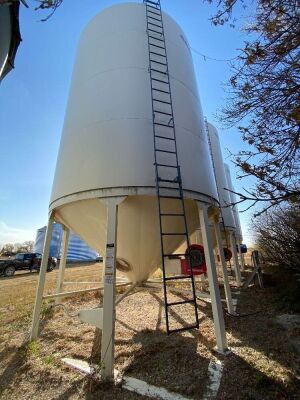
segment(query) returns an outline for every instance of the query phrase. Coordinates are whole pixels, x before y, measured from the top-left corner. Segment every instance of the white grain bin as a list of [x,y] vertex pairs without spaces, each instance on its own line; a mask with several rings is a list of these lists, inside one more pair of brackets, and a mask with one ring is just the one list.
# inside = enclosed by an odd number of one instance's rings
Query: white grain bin
[[207,123],[208,132],[210,144],[211,154],[214,167],[216,184],[217,184],[219,198],[222,216],[223,218],[225,230],[231,231],[235,231],[236,225],[232,209],[231,207],[227,207],[231,202],[230,192],[226,190],[228,187],[224,167],[224,163],[221,148],[218,132],[216,128],[211,124]]
[[230,246],[233,258],[233,262],[237,286],[241,286],[241,278],[239,266],[237,250],[236,231],[236,224],[232,208],[227,206],[232,203],[230,193],[227,189],[229,189],[226,176],[218,133],[215,127],[208,123],[207,125],[210,144],[211,154],[213,162],[218,192],[222,215],[221,225],[223,244],[227,249]]
[[[155,180],[150,81],[148,69],[149,61],[146,27],[145,8],[143,4],[126,3],[116,5],[101,12],[89,23],[82,34],[77,54],[56,169],[50,205],[56,219],[78,234],[91,247],[104,254],[106,237],[106,208],[99,199],[117,196],[126,196],[126,200],[120,204],[118,214],[117,257],[125,259],[132,268],[126,273],[132,282],[145,281],[161,263],[160,245]],[[191,55],[185,35],[173,19],[163,14],[178,150],[190,234],[199,226],[198,212],[195,200],[210,204],[217,205],[217,194]],[[170,254],[179,246],[182,239],[174,236],[167,241],[167,250]],[[166,227],[174,231],[176,220],[172,219],[172,226]],[[162,162],[168,162],[168,155],[164,155]]]
[[[243,238],[242,233],[240,221],[238,208],[236,204],[232,207],[236,228],[236,235],[239,242],[242,242]],[[233,183],[232,182],[230,170],[228,165],[225,162],[224,166],[226,177],[228,188],[232,191],[234,191]],[[235,193],[229,192],[230,196],[230,199],[231,203],[236,203],[236,197]]]

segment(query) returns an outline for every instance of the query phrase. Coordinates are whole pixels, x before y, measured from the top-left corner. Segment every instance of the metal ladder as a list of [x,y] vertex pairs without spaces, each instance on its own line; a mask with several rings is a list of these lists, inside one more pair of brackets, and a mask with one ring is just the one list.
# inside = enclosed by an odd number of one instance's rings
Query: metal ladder
[[[163,22],[160,0],[155,1],[143,0],[146,8],[147,34],[148,40],[149,62],[149,71],[151,87],[151,95],[153,124],[156,188],[158,204],[162,261],[165,314],[167,334],[182,331],[199,328],[199,323],[194,279],[191,266],[190,256],[185,254],[176,254],[175,257],[179,258],[183,256],[187,258],[190,266],[188,275],[166,276],[166,257],[174,257],[174,254],[168,254],[165,250],[165,241],[168,237],[175,236],[183,237],[189,249],[189,240],[183,194],[180,167],[178,161],[177,148],[171,90]],[[193,306],[195,315],[195,322],[176,329],[170,329],[170,322],[169,318],[172,306],[183,305],[189,304]],[[173,302],[168,300],[167,286],[170,281],[186,280],[184,282],[190,282],[192,288],[191,293],[191,299]],[[170,218],[180,218],[182,222],[183,228],[180,232],[170,231],[165,232],[164,227],[165,220],[170,222]],[[176,211],[171,212],[170,209],[165,210],[164,199],[171,200]],[[166,161],[161,161],[162,156],[169,159]]]

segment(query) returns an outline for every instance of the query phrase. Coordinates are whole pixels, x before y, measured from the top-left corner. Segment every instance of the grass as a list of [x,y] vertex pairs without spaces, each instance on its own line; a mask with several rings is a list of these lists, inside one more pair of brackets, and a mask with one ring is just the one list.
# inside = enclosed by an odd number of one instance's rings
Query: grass
[[299,313],[300,311],[300,286],[298,285],[294,285],[294,287],[290,288],[281,288],[281,290],[275,296],[274,302],[278,310],[283,312],[292,313]]
[[289,313],[300,313],[300,286],[299,277],[295,276],[295,271],[291,269],[285,268],[279,266],[271,265],[265,267],[264,270],[267,274],[267,284],[270,283],[273,288],[273,301],[275,306],[278,311]]
[[54,313],[54,307],[53,309],[54,300],[45,300],[47,301],[43,301],[41,309],[41,318],[43,319],[52,317]]
[[39,343],[36,341],[32,341],[28,343],[25,349],[26,349],[26,356],[29,357],[38,357],[40,356],[40,352]]
[[43,360],[46,365],[51,366],[49,365],[54,365],[55,363],[55,357],[52,355],[51,355],[44,357]]

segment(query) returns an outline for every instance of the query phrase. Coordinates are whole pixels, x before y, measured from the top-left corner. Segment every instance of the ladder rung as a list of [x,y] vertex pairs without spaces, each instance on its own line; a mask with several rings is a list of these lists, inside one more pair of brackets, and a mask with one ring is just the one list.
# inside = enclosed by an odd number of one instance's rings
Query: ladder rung
[[163,46],[160,46],[150,43],[149,42],[150,46],[152,46],[162,49],[166,50],[167,49]]
[[171,113],[169,113],[157,110],[153,110],[154,113],[157,113],[173,117],[173,114]]
[[165,277],[164,280],[167,281],[175,280],[186,279],[191,279],[192,277],[192,275],[178,275],[180,276]]
[[199,329],[199,324],[195,324],[197,325],[188,325],[190,326],[174,329],[168,329],[168,334],[173,333],[184,331],[190,330],[193,329]]
[[196,301],[192,299],[193,300],[186,300],[174,302],[168,303],[166,303],[167,308],[168,307],[177,305],[184,304],[196,303]]
[[[163,42],[165,42],[164,39],[159,39],[161,38],[154,37],[150,35],[148,35],[148,37],[153,39],[156,40]],[[151,46],[151,43],[150,44]]]
[[161,213],[160,216],[175,216],[180,217],[178,216],[183,217],[186,215],[182,213],[181,214],[171,213]]
[[167,63],[162,63],[162,62],[151,59],[150,58],[150,62],[154,62],[160,65],[166,66],[167,68]]
[[144,3],[148,5],[149,4],[153,4],[154,5],[159,6],[159,1],[158,0],[156,1],[148,0],[144,0]]
[[176,151],[165,150],[161,149],[155,149],[156,152],[160,152],[172,154],[176,154]]
[[181,256],[186,256],[185,252],[184,254],[163,254],[163,257],[174,257],[175,258]]
[[158,178],[159,182],[165,182],[170,183],[177,184],[181,183],[177,180],[175,180],[165,179],[159,178],[159,180]]
[[147,23],[148,25],[152,25],[160,28],[163,30],[163,26],[161,25],[160,25],[153,23],[148,20]]
[[[148,20],[150,18],[157,21],[162,22],[162,19],[155,18],[148,15]],[[161,14],[154,13],[152,14],[159,15]],[[149,13],[152,13],[150,10]]]
[[174,166],[176,165],[170,165],[158,163],[154,163],[154,165],[161,167],[165,167],[174,168],[178,169],[179,167],[178,165]]
[[171,93],[168,91],[163,90],[152,87],[152,90],[154,90],[162,93],[169,94]]
[[[187,236],[187,233],[186,232],[182,233],[166,232],[167,233],[162,233],[162,235],[167,236]],[[177,198],[181,200],[183,198],[179,197]],[[165,197],[167,196],[160,196],[160,198]],[[173,198],[175,198],[174,196]]]
[[156,33],[162,36],[164,36],[163,31],[161,32],[159,32],[150,28],[147,28],[148,31]]
[[175,138],[171,138],[159,135],[154,135],[155,137],[167,140],[171,140],[175,141]]
[[152,71],[160,73],[164,75],[167,75],[167,72],[155,69],[156,68],[150,68],[150,71]]
[[171,103],[167,101],[162,100],[153,98],[152,100],[158,102],[169,105],[171,105]]
[[151,77],[152,80],[155,81],[166,84],[168,85],[169,83],[169,81],[165,81],[155,78]]
[[161,13],[160,10],[158,9],[155,10],[160,12],[157,13],[157,12],[150,11],[152,10],[147,10],[148,13],[151,13],[155,15],[159,15],[160,17]]
[[[182,200],[184,199],[180,196],[163,195],[159,195],[159,198],[168,199]],[[176,235],[180,236],[182,235],[186,235],[186,233],[163,233],[163,235]],[[160,188],[163,189],[172,189],[178,190],[180,189],[170,188]]]
[[144,2],[146,5],[151,4],[156,5],[154,6],[159,6],[159,1],[155,1],[157,2],[150,0],[144,0]]
[[159,5],[155,3],[152,3],[156,5],[156,7],[155,7],[152,6],[147,3],[146,4],[147,7],[155,10],[160,11],[160,8],[157,7]]
[[161,57],[165,57],[166,59],[166,55],[165,54],[161,54],[150,50],[150,52],[148,53],[153,54]]
[[170,128],[174,128],[174,125],[170,125],[164,124],[158,122],[154,122],[155,126],[156,125],[162,126]]

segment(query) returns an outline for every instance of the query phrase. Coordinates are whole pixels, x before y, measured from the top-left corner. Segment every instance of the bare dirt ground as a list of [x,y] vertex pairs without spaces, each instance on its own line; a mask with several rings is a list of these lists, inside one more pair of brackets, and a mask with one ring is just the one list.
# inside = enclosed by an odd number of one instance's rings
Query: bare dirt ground
[[[213,355],[219,357],[225,365],[217,399],[254,399],[258,400],[273,399],[300,399],[299,373],[299,359],[288,339],[287,333],[274,321],[278,314],[273,303],[274,288],[259,289],[253,286],[234,295],[238,300],[238,313],[251,315],[236,318],[225,315],[228,342],[233,352],[228,356],[219,356],[214,351],[215,341],[210,303],[199,301],[200,330],[166,336],[161,290],[149,292],[145,290],[137,291],[126,298],[117,308],[116,339],[116,368],[122,373],[181,394],[193,399],[202,399],[208,380],[208,365]],[[27,344],[37,278],[37,273],[20,273],[10,279],[0,278],[0,399],[51,399],[55,400],[76,399],[140,399],[145,397],[129,392],[121,388],[98,384],[74,371],[62,362],[62,358],[69,357],[95,361],[100,350],[95,343],[95,329],[70,316],[77,310],[96,306],[102,301],[98,294],[80,294],[64,300],[69,316],[62,308],[50,309],[51,302],[45,302],[42,311],[41,335],[37,341]],[[65,288],[71,289],[97,286],[96,281],[100,282],[102,264],[67,268],[65,280],[73,282],[77,281],[94,282],[90,284],[81,285],[74,283]],[[57,270],[47,274],[46,293],[51,293],[55,287]],[[180,322],[180,311],[173,317]],[[174,294],[174,300],[180,296]]]

